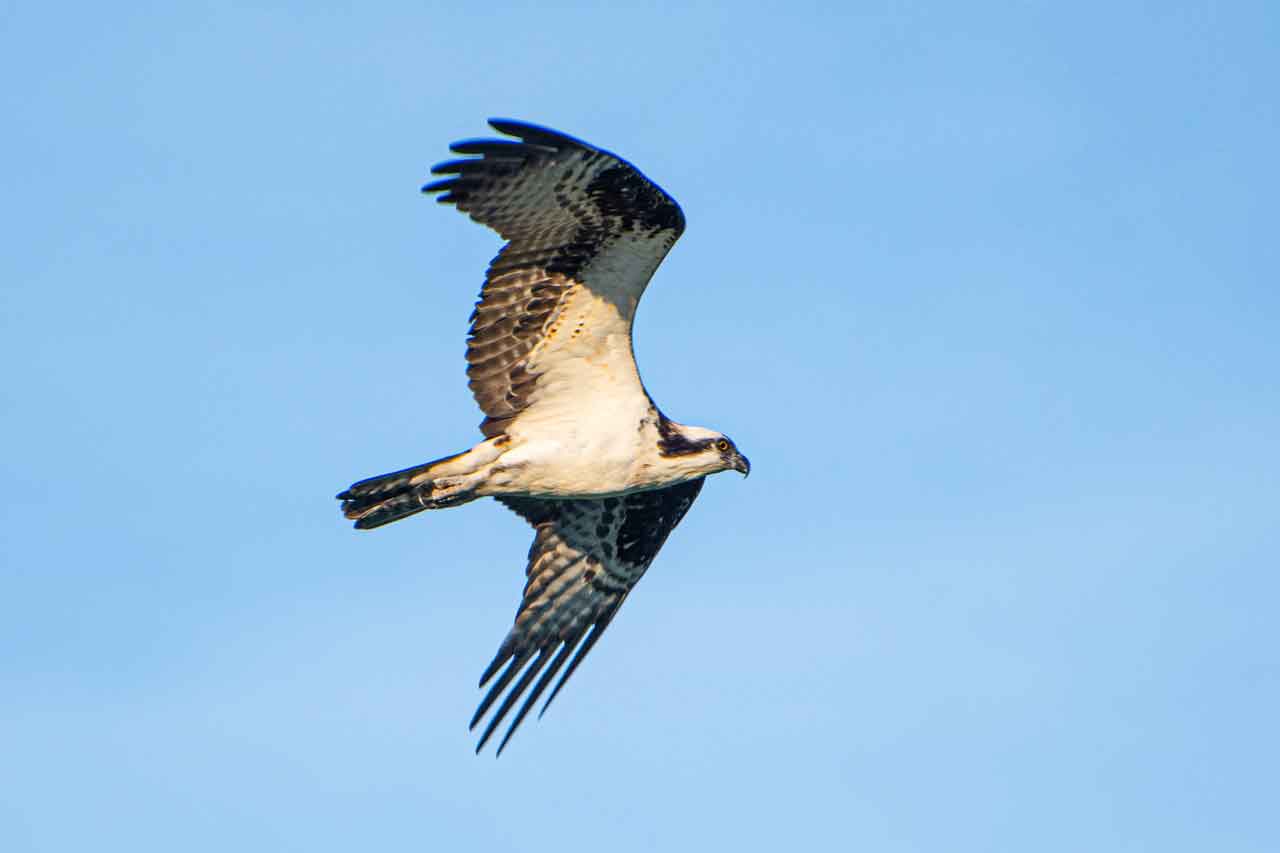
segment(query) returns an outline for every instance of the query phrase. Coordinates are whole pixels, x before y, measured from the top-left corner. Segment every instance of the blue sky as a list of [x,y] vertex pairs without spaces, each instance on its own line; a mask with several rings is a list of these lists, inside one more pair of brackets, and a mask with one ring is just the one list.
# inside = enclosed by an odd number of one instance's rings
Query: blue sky
[[[859,4],[840,14],[805,4],[613,9],[557,4],[15,4],[0,13],[4,252],[0,254],[1,472],[0,846],[7,851],[121,850],[598,849],[1116,850],[1276,850],[1280,515],[1280,253],[1276,230],[1280,16],[1272,4]],[[752,478],[716,477],[548,717],[524,727],[500,760],[471,754],[475,681],[511,622],[530,532],[491,501],[358,534],[339,517],[332,495],[353,480],[469,447],[479,418],[462,376],[465,321],[497,238],[416,192],[452,140],[481,135],[491,114],[543,122],[624,154],[681,201],[690,225],[640,307],[636,348],[649,390],[672,417],[726,430],[753,460]]]

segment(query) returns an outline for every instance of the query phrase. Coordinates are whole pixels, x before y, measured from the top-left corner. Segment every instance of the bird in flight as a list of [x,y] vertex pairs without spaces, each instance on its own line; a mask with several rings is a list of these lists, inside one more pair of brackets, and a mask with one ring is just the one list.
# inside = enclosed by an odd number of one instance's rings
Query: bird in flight
[[492,495],[536,529],[526,568],[527,581],[514,623],[480,680],[481,689],[493,682],[471,721],[472,730],[493,710],[476,747],[477,754],[524,696],[498,748],[498,755],[557,674],[564,670],[539,713],[543,713],[590,650],[700,492],[705,476],[730,469],[748,475],[750,462],[722,432],[669,420],[644,389],[633,355],[632,330],[637,304],[654,272],[683,231],[686,219],[675,201],[627,161],[565,134],[518,121],[490,120],[490,126],[511,139],[467,140],[450,147],[465,158],[437,164],[431,173],[444,177],[422,188],[495,231],[507,242],[490,264],[471,322],[466,354],[469,386],[485,417],[480,427],[484,440],[465,452],[355,483],[338,495],[343,513],[361,529],[376,528],[425,510],[443,509]]

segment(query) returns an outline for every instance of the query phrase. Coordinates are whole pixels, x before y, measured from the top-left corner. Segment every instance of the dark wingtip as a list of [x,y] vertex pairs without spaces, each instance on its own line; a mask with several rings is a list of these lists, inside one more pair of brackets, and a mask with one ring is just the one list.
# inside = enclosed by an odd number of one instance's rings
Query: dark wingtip
[[495,655],[480,677],[478,687],[483,688],[494,676],[514,655],[514,644],[508,635],[503,642]]
[[491,127],[501,133],[521,139],[525,143],[555,149],[571,146],[575,146],[591,150],[597,150],[594,146],[573,136],[544,126],[518,120],[498,117],[492,117],[487,121]]
[[548,129],[520,120],[501,117],[489,117],[486,122],[495,130],[509,136],[520,137],[523,131],[547,131]]
[[519,142],[510,140],[478,139],[468,139],[452,143],[449,147],[451,152],[467,155],[480,155],[495,158],[521,159],[524,155],[523,145]]
[[[490,720],[480,739],[479,746],[483,746],[491,737],[526,690],[549,660],[546,648],[544,648],[539,650],[537,655],[522,672],[520,679],[507,695]],[[499,754],[517,728],[523,717],[518,715],[508,729],[498,748]],[[506,676],[514,671],[509,668],[495,689],[504,689],[509,680]],[[522,656],[527,660],[530,654],[526,653]]]

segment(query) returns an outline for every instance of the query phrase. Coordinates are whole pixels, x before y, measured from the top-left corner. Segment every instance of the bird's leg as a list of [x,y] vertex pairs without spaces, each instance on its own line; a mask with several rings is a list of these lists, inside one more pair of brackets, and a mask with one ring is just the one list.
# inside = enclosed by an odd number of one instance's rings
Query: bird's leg
[[431,481],[429,491],[423,490],[417,497],[425,508],[445,508],[468,502],[478,497],[475,493],[477,488],[484,479],[483,475],[474,473],[463,475],[437,478]]

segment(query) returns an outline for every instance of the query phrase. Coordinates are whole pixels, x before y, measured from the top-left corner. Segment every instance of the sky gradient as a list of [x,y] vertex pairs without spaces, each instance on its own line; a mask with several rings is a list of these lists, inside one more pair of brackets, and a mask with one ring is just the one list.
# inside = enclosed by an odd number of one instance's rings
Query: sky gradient
[[[0,850],[471,850],[710,849],[1275,851],[1280,687],[1277,558],[1280,547],[1279,15],[1274,4],[860,4],[840,14],[816,6],[695,3],[680,11],[545,4],[15,4],[0,13],[4,252],[0,254],[0,473],[9,493],[0,513]],[[511,624],[531,531],[490,500],[359,534],[340,518],[334,494],[354,480],[465,449],[479,436],[462,360],[467,316],[498,238],[417,192],[453,140],[484,135],[489,115],[534,120],[629,158],[682,203],[689,225],[640,306],[635,343],[646,386],[670,417],[725,430],[753,461],[752,477],[716,476],[547,717],[526,722],[500,759],[472,755],[476,680]]]

